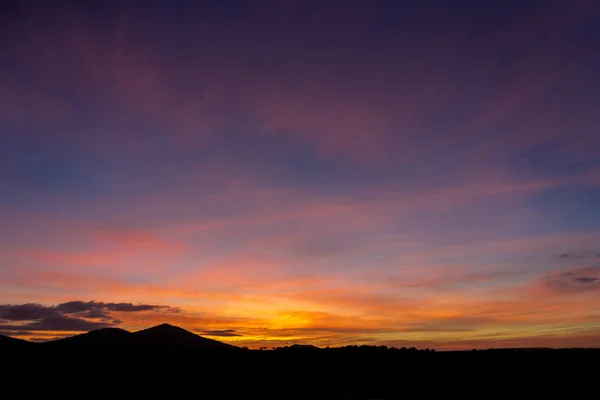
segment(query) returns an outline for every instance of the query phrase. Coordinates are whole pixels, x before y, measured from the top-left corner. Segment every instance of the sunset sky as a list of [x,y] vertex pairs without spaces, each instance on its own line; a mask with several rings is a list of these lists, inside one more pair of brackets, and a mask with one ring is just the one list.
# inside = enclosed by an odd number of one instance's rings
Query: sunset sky
[[0,334],[40,341],[110,326],[134,331],[167,322],[207,337],[250,348],[307,343],[323,346],[366,344],[444,349],[551,346],[600,346],[600,1],[401,1],[397,0],[141,1],[48,1],[2,2],[0,20]]

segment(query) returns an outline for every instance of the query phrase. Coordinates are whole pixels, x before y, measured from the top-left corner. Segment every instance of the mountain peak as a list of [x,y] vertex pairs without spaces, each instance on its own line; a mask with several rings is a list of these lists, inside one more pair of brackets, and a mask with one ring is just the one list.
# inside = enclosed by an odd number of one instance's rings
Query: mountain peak
[[136,334],[144,332],[155,332],[163,334],[172,334],[170,335],[179,334],[188,334],[198,336],[193,333],[183,328],[166,323],[161,323],[163,324],[158,325],[142,330],[134,332]]
[[130,344],[131,337],[131,333],[121,328],[109,327],[90,331],[86,333],[50,341],[46,342],[45,346],[66,346],[73,345],[96,346],[103,346],[126,345]]
[[202,337],[183,328],[164,323],[150,328],[134,332],[133,334],[138,342],[146,344],[157,345],[182,346],[198,348],[234,348],[236,347],[218,341]]
[[163,323],[147,329],[159,328],[162,329],[178,329],[176,330],[184,329],[167,323]]

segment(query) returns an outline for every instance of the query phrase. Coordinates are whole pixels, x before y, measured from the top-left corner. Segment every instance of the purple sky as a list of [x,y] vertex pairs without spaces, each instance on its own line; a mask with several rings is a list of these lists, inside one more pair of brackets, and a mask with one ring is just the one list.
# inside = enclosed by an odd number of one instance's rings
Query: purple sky
[[[0,269],[0,333],[39,340],[104,326],[121,326],[132,331],[165,321],[231,343],[253,347],[295,343],[326,345],[371,343],[441,348],[481,348],[507,346],[600,346],[600,52],[600,3],[593,1],[466,1],[451,5],[445,1],[84,1],[46,1],[4,2],[0,14]],[[64,307],[74,300],[81,303],[76,312]]]

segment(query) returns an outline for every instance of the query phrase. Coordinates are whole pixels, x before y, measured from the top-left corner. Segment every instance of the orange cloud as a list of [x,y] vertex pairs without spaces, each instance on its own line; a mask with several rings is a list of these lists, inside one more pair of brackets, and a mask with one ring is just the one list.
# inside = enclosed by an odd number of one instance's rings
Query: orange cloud
[[[419,344],[442,349],[499,346],[503,343],[533,343],[538,336],[543,344],[549,332],[559,339],[556,343],[573,343],[584,338],[583,333],[573,332],[574,327],[583,332],[597,321],[597,314],[586,305],[590,304],[590,297],[566,295],[537,286],[537,280],[519,290],[503,288],[492,291],[487,299],[480,298],[476,301],[466,293],[439,293],[438,297],[410,297],[377,293],[385,292],[385,286],[375,287],[356,286],[343,289],[327,289],[329,282],[297,281],[291,280],[288,287],[264,287],[262,291],[255,295],[219,293],[214,298],[210,292],[172,291],[167,287],[140,286],[136,288],[126,284],[103,287],[111,290],[113,298],[144,297],[170,299],[185,305],[186,298],[194,301],[176,315],[154,313],[132,314],[114,313],[114,317],[122,320],[128,329],[139,329],[162,322],[170,322],[198,332],[229,330],[240,336],[226,336],[219,339],[249,346],[277,345],[303,342],[326,346],[348,343]],[[321,290],[303,290],[302,287],[318,285],[325,285]],[[208,300],[206,311],[196,305]],[[71,281],[70,284],[81,285],[82,282]]]

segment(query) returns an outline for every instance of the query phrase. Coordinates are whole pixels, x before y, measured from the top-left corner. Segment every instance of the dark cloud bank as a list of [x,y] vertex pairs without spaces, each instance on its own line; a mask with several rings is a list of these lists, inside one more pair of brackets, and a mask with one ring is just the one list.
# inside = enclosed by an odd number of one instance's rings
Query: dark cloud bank
[[179,309],[168,306],[125,303],[111,303],[91,301],[71,301],[52,306],[46,306],[35,303],[16,305],[8,304],[0,305],[0,334],[11,336],[22,336],[38,331],[66,331],[85,332],[91,330],[117,326],[123,322],[111,315],[112,312],[140,312],[147,311],[170,312],[178,312]]
[[227,329],[223,330],[209,330],[207,331],[195,330],[201,334],[209,336],[231,337],[237,337],[244,336],[235,332],[237,331],[233,329]]

